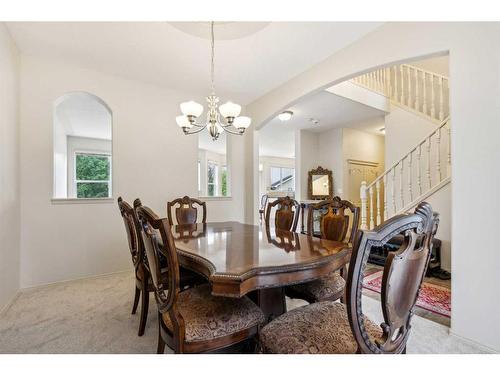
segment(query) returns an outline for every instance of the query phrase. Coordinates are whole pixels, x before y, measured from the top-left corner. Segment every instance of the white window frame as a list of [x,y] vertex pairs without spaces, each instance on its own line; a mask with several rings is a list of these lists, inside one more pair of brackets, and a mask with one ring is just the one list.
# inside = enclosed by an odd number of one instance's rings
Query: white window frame
[[[276,168],[280,170],[280,177],[279,181],[282,183],[279,185],[283,186],[283,171],[284,169],[288,169],[293,170],[293,188],[292,192],[295,192],[296,185],[295,182],[295,167],[286,166],[278,165],[270,165],[269,168],[269,182],[270,180],[269,189],[270,189],[272,184],[272,168]],[[277,190],[270,190],[271,191],[285,192],[289,192],[289,190],[282,190],[282,188],[281,188]]]
[[[77,193],[77,183],[108,183],[108,198],[112,198],[112,157],[111,153],[106,152],[102,152],[83,150],[75,150],[73,157],[74,162],[73,167],[73,186],[76,195]],[[77,155],[88,155],[102,157],[104,156],[108,158],[109,164],[109,180],[78,180],[77,177],[76,167],[77,161]],[[100,199],[98,198],[90,198],[93,199]],[[77,197],[79,199],[83,199],[78,197]]]
[[[207,160],[207,171],[206,169],[207,177],[207,196],[211,197],[215,197],[220,196],[219,191],[219,164],[216,162],[212,160]],[[214,182],[212,183],[209,182],[209,172],[208,174],[210,164],[214,165],[215,167],[215,171]],[[214,185],[214,195],[209,195],[209,187],[210,185]]]

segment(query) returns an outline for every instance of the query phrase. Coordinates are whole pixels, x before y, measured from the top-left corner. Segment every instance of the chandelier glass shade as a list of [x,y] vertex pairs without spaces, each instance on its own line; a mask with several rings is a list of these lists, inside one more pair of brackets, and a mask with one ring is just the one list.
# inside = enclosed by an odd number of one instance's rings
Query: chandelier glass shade
[[217,140],[221,133],[225,131],[230,134],[240,135],[244,133],[251,123],[251,118],[244,116],[240,116],[241,110],[241,106],[230,101],[219,106],[219,97],[215,94],[214,75],[215,46],[214,43],[214,22],[211,22],[210,28],[211,34],[211,94],[206,97],[207,104],[206,121],[200,123],[199,118],[203,113],[204,109],[202,105],[191,100],[186,102],[181,103],[180,107],[182,115],[176,117],[176,123],[183,131],[187,135],[199,133],[206,128],[214,141]]

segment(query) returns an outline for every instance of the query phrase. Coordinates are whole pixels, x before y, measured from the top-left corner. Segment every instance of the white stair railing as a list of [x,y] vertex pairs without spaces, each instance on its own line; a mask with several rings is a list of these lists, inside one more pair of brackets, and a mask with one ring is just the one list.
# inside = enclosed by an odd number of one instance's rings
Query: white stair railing
[[439,126],[414,147],[404,156],[368,185],[366,181],[362,182],[360,189],[361,205],[361,229],[372,229],[394,215],[408,210],[450,181],[451,175],[450,121],[448,116]]
[[417,112],[428,117],[434,121],[442,122],[445,118],[449,116],[449,78],[445,76],[408,64],[402,64],[370,72],[352,79],[351,82],[387,96],[392,103]]

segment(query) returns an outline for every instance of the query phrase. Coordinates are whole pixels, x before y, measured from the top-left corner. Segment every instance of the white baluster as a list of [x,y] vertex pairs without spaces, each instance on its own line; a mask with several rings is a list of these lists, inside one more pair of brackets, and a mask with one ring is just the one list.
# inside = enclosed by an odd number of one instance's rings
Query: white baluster
[[411,80],[411,69],[408,65],[407,67],[407,86],[408,94],[407,103],[408,107],[412,108],[412,99]]
[[444,117],[444,98],[443,100],[444,92],[443,77],[440,77],[439,92],[439,120],[442,121],[443,121]]
[[373,229],[375,225],[374,222],[374,216],[373,197],[373,186],[370,186],[369,190],[370,208],[370,229]]
[[383,178],[384,194],[384,221],[388,219],[389,217],[388,211],[388,207],[387,192],[388,192],[387,185],[387,174],[384,174]]
[[381,224],[381,199],[380,184],[380,180],[377,180],[376,183],[376,192],[377,196],[376,205],[377,206],[376,213],[377,211],[376,220],[376,224],[377,226]]
[[420,111],[420,107],[419,90],[419,79],[418,81],[419,73],[418,75],[419,71],[417,68],[415,71],[415,110]]
[[396,171],[394,166],[392,169],[392,202],[393,210],[392,214],[395,215],[397,211],[395,195],[396,194],[395,187],[395,175]]
[[[393,73],[394,80],[393,80],[391,84],[392,88],[392,99],[395,100],[397,99],[397,69],[396,67],[392,67],[390,68]],[[390,80],[392,77],[393,76],[390,76]]]
[[427,140],[427,146],[426,144],[427,154],[427,166],[426,170],[427,180],[428,178],[429,190],[432,186],[431,173],[431,152],[430,154],[431,148],[431,138],[430,136]]
[[437,149],[436,162],[436,168],[437,172],[438,182],[441,182],[442,180],[441,165],[441,152],[440,148],[441,138],[441,129],[440,127],[437,131],[436,136],[436,145]]
[[366,181],[362,181],[360,190],[361,206],[361,224],[360,228],[364,230],[368,229],[367,224],[367,202]]
[[402,65],[399,66],[400,74],[400,81],[401,86],[400,89],[401,89],[400,96],[400,104],[404,104],[404,87],[403,83],[404,83],[403,73],[403,69]]
[[389,68],[385,68],[385,78],[386,96],[389,98],[393,97],[392,96],[391,77],[391,69]]
[[417,150],[417,181],[419,197],[422,193],[421,178],[421,145],[418,145]]
[[431,83],[430,81],[431,87],[431,117],[434,118],[435,118],[435,95],[434,78],[434,74],[432,74],[430,75],[431,79]]
[[409,198],[409,202],[413,202],[412,182],[412,152],[410,152],[408,156],[408,182]]
[[403,209],[405,205],[404,202],[404,198],[403,179],[403,175],[404,163],[404,159],[402,159],[400,163],[400,195],[401,205],[401,209]]
[[427,115],[428,111],[427,98],[427,81],[426,77],[427,75],[425,71],[422,71],[423,79],[423,107],[422,109],[423,113]]
[[446,125],[448,137],[447,144],[447,176],[450,177],[451,175],[451,126],[449,120],[447,125]]

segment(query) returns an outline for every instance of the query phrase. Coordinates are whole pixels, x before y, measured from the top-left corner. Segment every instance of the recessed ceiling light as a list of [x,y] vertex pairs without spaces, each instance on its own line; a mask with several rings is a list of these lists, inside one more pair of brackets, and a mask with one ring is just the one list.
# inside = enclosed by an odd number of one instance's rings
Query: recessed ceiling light
[[319,124],[319,120],[314,118],[310,118],[309,120],[313,125],[317,125]]
[[379,132],[384,133],[385,133],[385,127],[383,127],[379,129]]
[[293,112],[291,111],[284,111],[278,115],[278,118],[282,121],[289,121],[293,115]]

